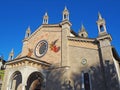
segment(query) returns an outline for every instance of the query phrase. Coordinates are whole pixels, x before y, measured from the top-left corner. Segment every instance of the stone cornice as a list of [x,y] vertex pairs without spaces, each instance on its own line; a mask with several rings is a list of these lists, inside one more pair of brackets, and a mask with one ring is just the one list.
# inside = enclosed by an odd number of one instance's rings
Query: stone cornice
[[74,41],[78,41],[87,42],[95,42],[96,40],[97,39],[87,38],[76,37],[72,37],[68,36],[68,40]]
[[60,23],[61,26],[65,24],[66,23],[70,25],[68,26],[72,26],[73,25],[69,22],[71,21],[65,20]]
[[99,41],[99,40],[110,39],[108,40],[112,41],[112,38],[110,34],[108,34],[100,36],[96,39]]
[[25,57],[18,58],[7,62],[6,65],[14,64],[15,63],[27,61],[36,63],[41,64],[46,66],[50,66],[51,64],[44,61],[40,60],[30,57],[25,56]]
[[41,26],[46,27],[60,27],[60,24],[44,24]]

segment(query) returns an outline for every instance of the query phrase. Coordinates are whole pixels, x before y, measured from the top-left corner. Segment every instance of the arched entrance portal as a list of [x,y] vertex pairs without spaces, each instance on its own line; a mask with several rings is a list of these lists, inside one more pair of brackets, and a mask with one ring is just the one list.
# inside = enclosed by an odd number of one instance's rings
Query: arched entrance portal
[[15,71],[11,77],[10,84],[10,90],[21,90],[22,88],[21,84],[22,82],[22,77],[21,72],[17,71],[16,72]]
[[41,88],[43,81],[43,77],[41,73],[39,72],[33,72],[29,77],[27,81],[27,83],[26,90],[43,90]]

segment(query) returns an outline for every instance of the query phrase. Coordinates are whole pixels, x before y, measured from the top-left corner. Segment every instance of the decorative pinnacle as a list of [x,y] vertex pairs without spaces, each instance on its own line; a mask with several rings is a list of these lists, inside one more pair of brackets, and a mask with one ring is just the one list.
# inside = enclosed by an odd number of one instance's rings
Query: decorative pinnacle
[[81,29],[85,29],[84,25],[82,23],[81,28]]
[[47,12],[46,11],[45,16],[48,16]]
[[64,12],[68,12],[69,14],[69,12],[66,6],[65,7],[63,11]]
[[14,49],[12,49],[10,53],[14,54],[12,53],[14,53]]
[[9,56],[8,60],[13,60],[14,54],[14,50],[13,48],[9,54]]
[[98,14],[98,18],[101,19],[102,19],[102,17],[99,11]]
[[82,23],[81,27],[81,31],[86,31],[84,25]]
[[65,5],[64,11],[68,10],[66,6]]
[[30,26],[28,26],[27,31],[30,31]]

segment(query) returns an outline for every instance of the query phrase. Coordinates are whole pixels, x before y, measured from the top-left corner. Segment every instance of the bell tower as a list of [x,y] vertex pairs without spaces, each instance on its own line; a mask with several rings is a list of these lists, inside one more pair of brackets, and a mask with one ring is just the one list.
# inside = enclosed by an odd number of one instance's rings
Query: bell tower
[[106,24],[104,19],[102,17],[100,13],[98,13],[98,18],[97,23],[99,34],[98,38],[97,39],[99,42],[99,48],[101,51],[101,53],[103,61],[108,60],[112,60],[112,56],[111,47],[111,43],[112,39],[111,35],[107,33],[106,29],[106,25],[104,24]]
[[[114,56],[113,50],[112,50],[113,48],[111,44],[112,39],[111,35],[107,33],[106,27],[105,23],[106,24],[104,19],[102,17],[100,13],[98,13],[98,18],[97,23],[99,34],[98,38],[97,36],[98,44],[98,49],[100,60],[101,70],[103,74],[103,77],[105,90],[110,90],[111,85],[107,78],[109,77],[109,81],[112,77],[111,75],[112,73],[110,72],[111,70],[110,66],[112,66],[112,67],[115,71],[116,74],[117,72],[118,74],[119,75],[119,73],[117,66],[118,67],[116,63],[115,64],[116,60],[115,62],[113,55]],[[120,77],[115,74],[114,77],[115,78],[118,78],[120,80],[119,78]],[[118,82],[117,79],[116,80],[114,79],[116,83]],[[107,71],[106,69],[107,67]],[[109,74],[108,72],[109,70]]]
[[88,38],[88,34],[83,24],[82,24],[81,28],[78,34],[80,36],[78,37]]
[[106,25],[105,21],[102,17],[100,13],[98,11],[98,19],[97,24],[98,26],[99,36],[104,35],[108,34],[107,33],[106,29]]
[[65,7],[63,13],[63,22],[65,20],[69,20],[69,12],[66,6]]
[[12,49],[9,55],[8,61],[9,60],[13,60],[14,56],[14,49]]
[[48,24],[48,18],[49,18],[47,13],[47,11],[43,17],[43,24]]
[[27,38],[31,35],[31,31],[29,26],[26,31],[25,38]]

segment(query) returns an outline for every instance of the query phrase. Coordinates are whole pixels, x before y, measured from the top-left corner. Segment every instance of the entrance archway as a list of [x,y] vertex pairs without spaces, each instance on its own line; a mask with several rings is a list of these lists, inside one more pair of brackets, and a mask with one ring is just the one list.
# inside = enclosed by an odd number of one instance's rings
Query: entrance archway
[[22,80],[22,76],[21,72],[17,71],[13,73],[10,79],[10,89],[13,90],[21,90],[22,86],[21,87]]
[[42,90],[41,87],[44,79],[41,73],[39,72],[33,72],[29,77],[27,81],[27,83],[26,90]]

